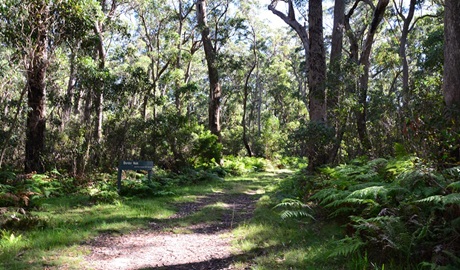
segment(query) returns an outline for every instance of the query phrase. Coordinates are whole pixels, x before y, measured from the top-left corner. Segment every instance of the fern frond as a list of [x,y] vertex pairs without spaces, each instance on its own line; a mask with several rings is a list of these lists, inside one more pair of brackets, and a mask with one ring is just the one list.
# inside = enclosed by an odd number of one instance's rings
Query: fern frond
[[309,198],[312,200],[317,200],[322,201],[329,196],[338,192],[338,190],[334,188],[329,188],[327,189],[323,189],[316,193]]
[[356,238],[347,237],[337,242],[340,244],[334,249],[328,257],[330,258],[340,256],[348,256],[353,254],[357,252],[360,248],[366,244],[366,243],[361,240],[362,239]]
[[339,199],[341,200],[334,200],[331,202],[327,204],[321,204],[325,206],[323,207],[329,208],[333,208],[340,207],[341,205],[346,203],[347,202],[343,199]]
[[293,218],[297,218],[306,217],[314,219],[314,217],[310,214],[305,211],[306,208],[311,209],[311,207],[296,199],[288,198],[286,199],[285,199],[274,207],[272,208],[288,208],[281,212],[281,217],[282,219]]
[[351,193],[348,191],[344,191],[331,188],[332,189],[328,189],[322,190],[310,197],[311,200],[319,200],[321,205],[324,205],[329,203],[332,202],[340,200],[348,196]]
[[436,203],[444,205],[453,204],[459,204],[460,206],[460,193],[453,193],[444,196],[442,195],[437,195],[431,196],[417,201],[415,202],[422,203]]
[[441,203],[442,201],[442,197],[444,196],[440,195],[436,195],[432,196],[422,199],[416,201],[416,203]]
[[375,201],[371,199],[367,199],[353,198],[348,198],[343,201],[346,203],[358,205],[370,205],[375,207],[380,205]]
[[453,193],[448,195],[447,195],[443,197],[442,201],[444,205],[451,204],[456,204],[460,205],[460,193]]
[[301,210],[286,210],[281,213],[281,217],[282,219],[295,218],[300,218],[305,217],[309,218],[314,219],[314,217],[306,212]]
[[444,170],[444,173],[452,177],[459,177],[460,175],[460,166],[456,166],[458,167],[447,168],[449,169]]
[[354,191],[364,189],[370,187],[378,186],[382,186],[386,184],[385,183],[379,182],[366,182],[364,183],[360,183],[356,185],[351,186],[347,189],[353,192]]
[[307,205],[296,199],[289,198],[285,198],[281,203],[277,204],[274,208],[307,208],[311,209],[311,207]]
[[351,207],[341,207],[334,211],[330,214],[329,215],[330,218],[333,218],[344,215],[348,215],[356,211],[356,209]]
[[460,191],[460,181],[456,181],[458,182],[454,182],[448,185],[447,188],[449,188],[455,191]]
[[379,196],[377,195],[384,196],[388,193],[388,189],[384,186],[372,186],[370,187],[365,188],[352,192],[349,196],[348,194],[347,198],[373,198],[375,199]]

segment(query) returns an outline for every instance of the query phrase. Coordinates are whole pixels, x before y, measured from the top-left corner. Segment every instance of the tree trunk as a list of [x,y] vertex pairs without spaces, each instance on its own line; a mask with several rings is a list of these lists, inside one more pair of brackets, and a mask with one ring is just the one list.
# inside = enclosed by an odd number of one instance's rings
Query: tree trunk
[[402,96],[403,110],[408,106],[409,95],[410,97],[409,88],[409,69],[406,50],[410,24],[413,18],[415,10],[416,0],[410,0],[409,12],[406,18],[402,13],[402,6],[399,14],[403,21],[403,29],[401,35],[400,41],[399,54],[403,70],[403,91]]
[[68,121],[69,121],[72,109],[73,103],[73,98],[77,81],[77,75],[76,62],[77,52],[80,45],[78,41],[76,48],[71,48],[70,62],[70,66],[69,77],[67,85],[67,89],[64,102],[63,107],[61,122],[61,131],[64,131]]
[[[310,39],[309,54],[309,71],[308,75],[309,97],[309,103],[310,125],[326,125],[327,116],[326,111],[326,95],[325,88],[327,67],[326,66],[326,54],[324,46],[323,31],[323,19],[322,0],[309,0],[309,12],[308,16],[309,24],[309,35]],[[326,147],[315,141],[324,138],[313,138],[308,145],[308,169],[311,173],[319,166],[326,163],[328,158],[328,153],[325,152]],[[311,134],[314,136],[322,136],[323,134]]]
[[209,80],[210,81],[209,102],[209,109],[208,113],[209,117],[209,126],[211,133],[217,136],[220,143],[221,140],[220,112],[221,98],[221,89],[218,69],[217,66],[216,51],[214,47],[210,38],[210,30],[206,18],[206,0],[198,0],[196,4],[197,12],[198,26],[201,31],[201,35],[207,63]]
[[458,110],[460,106],[460,49],[460,17],[458,16],[460,13],[460,1],[456,0],[445,0],[445,17],[444,21],[445,27],[444,34],[445,32],[444,67],[444,75],[443,88],[444,100],[448,109]]
[[249,157],[251,157],[254,155],[248,141],[247,136],[247,129],[246,120],[247,108],[248,90],[248,86],[250,77],[256,66],[256,63],[254,63],[247,75],[246,78],[244,87],[243,104],[243,114],[242,118],[243,134],[243,142],[246,149]]
[[379,1],[374,11],[373,18],[372,22],[368,31],[361,56],[359,60],[359,64],[363,67],[363,71],[359,79],[358,84],[359,84],[358,91],[358,102],[361,107],[356,110],[357,122],[358,136],[361,143],[361,148],[365,153],[369,151],[372,147],[371,142],[368,135],[367,126],[367,107],[368,87],[369,79],[370,61],[370,57],[375,36],[378,27],[383,18],[385,10],[389,3],[389,0],[379,0]]
[[27,72],[28,100],[29,110],[27,114],[26,138],[25,157],[25,173],[35,172],[44,173],[45,169],[43,158],[45,147],[46,113],[46,74],[48,66],[48,39],[47,34],[48,30],[44,18],[48,18],[48,8],[36,6],[38,12],[43,13],[42,18],[38,17],[35,18],[34,27],[36,27],[36,46],[31,54],[31,58],[26,68]]
[[[336,113],[335,115],[334,111],[338,106],[340,93],[339,92],[341,82],[340,77],[341,73],[341,69],[340,62],[342,58],[343,40],[343,36],[345,29],[345,1],[341,0],[335,0],[334,11],[334,18],[332,35],[331,42],[331,50],[329,66],[330,74],[330,78],[329,79],[331,87],[328,88],[327,98],[329,115],[332,117],[337,118]],[[336,124],[337,127],[340,124]]]
[[326,122],[326,96],[325,91],[326,73],[327,69],[326,67],[325,52],[323,36],[323,31],[322,0],[309,0],[309,32],[310,36],[309,59],[309,71],[308,75],[309,91],[309,105],[310,121],[321,122]]
[[340,114],[338,110],[340,98],[344,90],[344,86],[341,79],[341,64],[343,45],[343,37],[345,30],[345,1],[341,0],[335,0],[334,11],[334,18],[331,42],[331,50],[329,68],[329,84],[330,86],[327,90],[327,106],[329,123],[335,127],[335,141],[330,154],[329,163],[335,162],[343,137],[347,120],[346,116]]
[[[96,121],[94,133],[95,140],[97,143],[101,143],[102,139],[103,110],[104,92],[105,83],[102,78],[100,82],[97,86],[99,88],[95,90],[95,100],[94,105],[96,109]],[[98,37],[96,48],[97,52],[98,68],[100,72],[104,72],[105,68],[106,56],[103,40],[102,26],[99,22],[95,22],[95,33]]]
[[450,149],[450,157],[452,162],[456,162],[460,161],[460,142],[458,138],[460,114],[460,64],[460,17],[457,15],[460,14],[460,2],[457,0],[445,0],[444,31],[445,38],[444,53],[444,70],[443,93],[446,106],[448,127],[452,129],[453,135],[451,136],[458,136],[454,140],[452,149]]

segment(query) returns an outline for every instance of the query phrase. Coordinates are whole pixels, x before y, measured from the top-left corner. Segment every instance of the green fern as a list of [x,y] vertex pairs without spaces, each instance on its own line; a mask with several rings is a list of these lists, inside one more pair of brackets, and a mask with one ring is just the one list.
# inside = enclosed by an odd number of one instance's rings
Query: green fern
[[365,246],[366,243],[361,240],[362,239],[356,238],[347,237],[338,241],[338,245],[331,253],[328,257],[330,257],[329,258],[341,256],[339,257],[345,257],[354,254],[359,251],[361,247]]
[[453,189],[452,190],[457,192],[460,191],[460,181],[456,181],[458,182],[454,182],[448,185],[447,188]]
[[372,187],[368,187],[361,189],[357,190],[351,193],[347,198],[370,198],[377,199],[378,196],[384,197],[388,193],[388,189],[384,186],[370,186]]
[[332,218],[340,216],[349,215],[355,212],[356,212],[356,207],[352,207],[342,206],[341,207],[336,209],[336,210],[329,214],[329,218]]
[[460,205],[460,193],[451,193],[453,194],[443,195],[436,195],[432,196],[419,200],[415,201],[418,203],[431,203],[440,204],[444,206],[450,204],[456,204]]
[[322,190],[310,197],[311,200],[317,200],[319,201],[321,205],[326,205],[332,202],[337,202],[347,197],[347,196],[352,192],[339,190],[333,188],[331,189],[326,189]]
[[460,177],[460,166],[456,166],[458,167],[447,168],[449,169],[444,170],[444,174],[447,174],[445,175],[450,176],[456,178]]
[[302,217],[310,218],[314,220],[315,218],[310,214],[304,211],[300,210],[285,210],[281,213],[280,217],[283,219],[296,218],[304,218]]
[[307,205],[296,199],[286,198],[288,199],[284,199],[281,203],[277,204],[274,208],[283,208],[281,215],[280,215],[282,219],[307,217],[313,219],[315,218],[304,209],[311,209],[311,207]]
[[416,201],[416,203],[441,203],[442,201],[442,197],[444,196],[440,195],[436,195],[432,196],[422,199]]

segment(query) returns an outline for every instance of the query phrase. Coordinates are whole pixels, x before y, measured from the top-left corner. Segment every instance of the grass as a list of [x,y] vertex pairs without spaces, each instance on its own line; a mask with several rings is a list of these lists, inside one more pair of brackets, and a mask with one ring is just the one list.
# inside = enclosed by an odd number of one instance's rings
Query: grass
[[253,269],[340,269],[340,262],[336,260],[332,260],[328,257],[336,239],[342,236],[342,230],[335,224],[303,220],[281,219],[279,215],[272,207],[278,202],[268,195],[264,195],[259,201],[258,206],[253,219],[234,231],[235,238],[234,243],[235,250],[240,250],[247,255],[248,263],[240,262],[240,264]]
[[0,269],[81,269],[84,264],[83,257],[89,253],[81,244],[101,233],[122,234],[148,226],[149,222],[160,220],[173,228],[175,233],[189,233],[187,227],[193,224],[204,222],[211,222],[228,211],[232,211],[231,207],[223,202],[218,201],[206,206],[200,211],[183,218],[174,219],[168,224],[168,218],[177,212],[177,204],[191,202],[210,194],[237,194],[244,193],[260,196],[254,218],[241,224],[233,230],[234,240],[233,245],[235,252],[241,255],[235,265],[240,268],[263,269],[343,269],[343,262],[328,257],[329,250],[333,249],[334,241],[342,235],[342,230],[335,225],[311,220],[283,220],[273,207],[279,202],[277,188],[284,178],[290,175],[290,171],[275,171],[271,172],[254,173],[237,177],[229,177],[224,181],[218,180],[176,188],[173,195],[150,198],[125,198],[110,204],[91,204],[89,198],[84,196],[72,196],[57,198],[50,198],[40,201],[40,209],[32,213],[44,221],[43,225],[26,231],[10,232],[4,231],[0,236]]

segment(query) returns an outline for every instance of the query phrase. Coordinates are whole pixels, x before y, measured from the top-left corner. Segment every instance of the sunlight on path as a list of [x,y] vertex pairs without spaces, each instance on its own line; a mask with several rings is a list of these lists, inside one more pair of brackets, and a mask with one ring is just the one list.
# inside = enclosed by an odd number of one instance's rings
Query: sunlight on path
[[92,247],[93,252],[87,259],[90,269],[140,269],[157,268],[167,266],[176,266],[209,261],[213,259],[221,259],[231,256],[230,248],[228,239],[224,237],[223,233],[217,234],[170,234],[146,233],[142,233],[125,235],[120,237],[110,236],[103,240],[103,245]]
[[121,269],[125,270],[168,269],[239,269],[233,265],[242,254],[231,249],[232,230],[253,216],[256,202],[265,192],[268,186],[275,184],[280,179],[280,175],[292,173],[287,171],[282,171],[259,173],[246,177],[230,179],[225,183],[225,189],[198,196],[195,201],[178,204],[178,212],[169,219],[152,221],[150,228],[141,230],[123,235],[102,234],[92,240],[87,242],[85,247],[90,251],[90,255],[86,256],[86,269],[104,270]]

